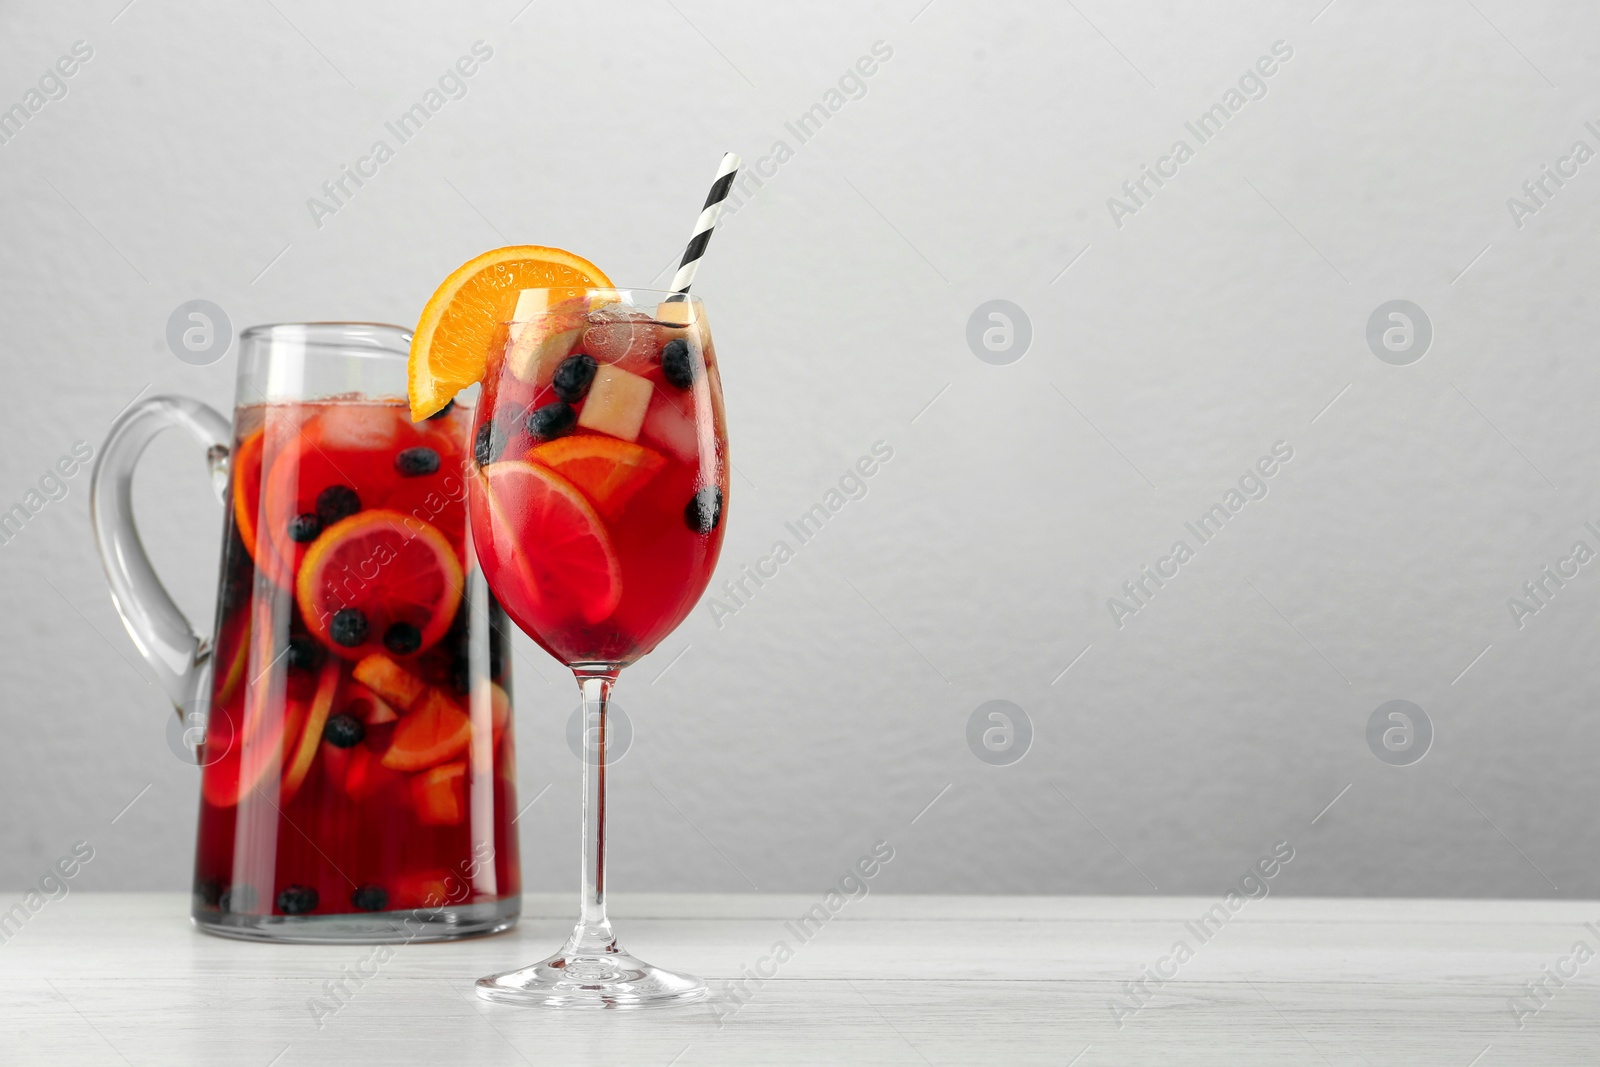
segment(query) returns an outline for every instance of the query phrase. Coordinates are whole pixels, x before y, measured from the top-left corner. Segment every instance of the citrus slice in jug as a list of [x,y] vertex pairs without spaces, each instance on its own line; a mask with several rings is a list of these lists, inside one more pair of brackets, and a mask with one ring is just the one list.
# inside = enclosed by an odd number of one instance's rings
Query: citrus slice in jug
[[358,512],[327,527],[305,553],[295,584],[296,600],[308,630],[343,659],[359,660],[379,651],[403,658],[429,648],[448,632],[463,592],[463,569],[455,551],[442,533],[430,524],[388,508]]

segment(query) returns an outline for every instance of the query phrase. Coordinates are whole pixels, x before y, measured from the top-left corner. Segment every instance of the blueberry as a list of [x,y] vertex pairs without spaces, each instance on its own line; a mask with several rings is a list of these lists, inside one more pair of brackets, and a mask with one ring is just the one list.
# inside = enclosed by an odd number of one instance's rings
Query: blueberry
[[364,884],[351,893],[351,903],[357,910],[372,912],[381,911],[386,908],[388,901],[388,893],[383,887],[375,884]]
[[313,541],[322,531],[323,523],[320,517],[314,512],[309,512],[296,515],[289,520],[287,527],[288,538],[295,543],[307,543]]
[[350,487],[342,484],[327,487],[318,494],[315,504],[315,513],[323,526],[328,526],[360,511],[362,506],[359,495]]
[[197,880],[194,887],[194,895],[204,907],[215,908],[219,907],[222,894],[221,883],[215,878],[203,878]]
[[435,413],[427,417],[428,421],[436,420],[447,416],[453,410],[455,403],[453,398],[447,402],[445,406]]
[[396,622],[389,626],[383,635],[383,644],[391,652],[397,655],[406,655],[417,651],[421,644],[421,632],[416,626],[405,622]]
[[256,894],[254,888],[247,884],[230,886],[221,892],[217,905],[222,912],[239,914],[252,912],[256,905]]
[[479,466],[485,466],[497,460],[506,447],[508,435],[503,429],[492,422],[486,422],[476,433],[474,443],[474,457]]
[[302,915],[314,910],[317,906],[319,894],[314,888],[296,884],[281,890],[276,897],[277,909],[287,915]]
[[688,343],[681,339],[673,339],[665,344],[661,351],[661,360],[663,375],[667,382],[680,390],[687,389],[692,385],[694,378],[694,368]]
[[329,629],[331,640],[344,647],[357,647],[367,640],[369,625],[367,618],[363,612],[355,608],[343,608],[333,614]]
[[438,452],[430,447],[420,446],[402,450],[396,455],[394,463],[396,469],[403,477],[415,477],[433,474],[439,470],[441,462]]
[[294,636],[289,639],[286,660],[288,668],[309,671],[319,667],[323,659],[323,650],[314,640],[305,636]]
[[579,353],[568,357],[556,369],[552,382],[553,391],[563,401],[574,404],[582,400],[587,394],[597,371],[598,363],[591,355]]
[[699,534],[705,534],[715,530],[720,523],[723,507],[723,494],[720,487],[710,487],[699,490],[685,507],[684,514],[685,520],[690,529]]
[[365,728],[363,723],[353,715],[345,711],[329,718],[324,726],[323,739],[337,748],[348,749],[359,743],[365,737]]
[[576,426],[576,412],[568,403],[558,400],[534,410],[526,419],[526,427],[530,435],[539,440],[550,440],[566,435]]

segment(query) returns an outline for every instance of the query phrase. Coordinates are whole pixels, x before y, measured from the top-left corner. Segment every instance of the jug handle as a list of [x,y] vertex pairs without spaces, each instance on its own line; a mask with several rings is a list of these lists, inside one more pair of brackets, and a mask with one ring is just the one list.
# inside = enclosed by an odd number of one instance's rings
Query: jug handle
[[209,641],[199,637],[158,578],[144,548],[134,520],[131,497],[133,475],[143,451],[161,431],[179,425],[205,447],[215,493],[224,500],[228,482],[230,423],[209,405],[185,397],[154,396],[137,404],[116,419],[94,464],[90,492],[90,511],[96,542],[116,608],[128,632],[180,715],[196,695],[211,650]]

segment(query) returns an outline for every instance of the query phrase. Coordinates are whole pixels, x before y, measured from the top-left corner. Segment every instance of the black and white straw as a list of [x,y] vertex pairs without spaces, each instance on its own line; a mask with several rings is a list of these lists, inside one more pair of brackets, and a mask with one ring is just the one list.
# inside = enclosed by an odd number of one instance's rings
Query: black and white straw
[[703,258],[724,203],[729,195],[742,159],[737,153],[727,152],[723,156],[714,181],[672,282],[672,289],[679,294],[687,294],[691,288],[700,260]]

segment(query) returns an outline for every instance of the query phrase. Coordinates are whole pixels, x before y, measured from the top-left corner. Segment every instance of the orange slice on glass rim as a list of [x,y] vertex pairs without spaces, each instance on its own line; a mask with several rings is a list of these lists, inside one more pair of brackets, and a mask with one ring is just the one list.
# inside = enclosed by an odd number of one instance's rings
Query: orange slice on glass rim
[[477,256],[450,274],[427,302],[413,335],[408,371],[408,395],[412,419],[418,421],[442,409],[464,387],[484,379],[490,350],[500,324],[511,321],[521,289],[545,288],[565,291],[552,294],[551,304],[582,295],[587,288],[613,288],[610,279],[592,263],[563,249],[520,244],[496,249]]

